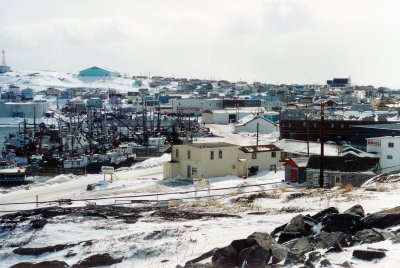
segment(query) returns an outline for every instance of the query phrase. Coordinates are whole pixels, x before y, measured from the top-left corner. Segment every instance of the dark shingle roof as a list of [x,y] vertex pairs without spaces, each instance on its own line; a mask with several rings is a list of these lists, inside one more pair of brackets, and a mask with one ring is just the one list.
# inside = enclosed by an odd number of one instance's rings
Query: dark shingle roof
[[353,128],[363,128],[380,129],[396,130],[400,130],[400,124],[396,123],[391,123],[393,124],[379,124],[367,125],[351,126]]
[[239,148],[242,151],[246,153],[261,152],[277,151],[281,151],[282,149],[274,145],[271,144],[269,145],[250,146],[243,146]]
[[[374,170],[379,162],[379,158],[361,157],[363,158],[357,157],[351,157],[347,156],[343,157],[337,156],[324,156],[324,169],[332,171],[353,172],[362,172]],[[320,169],[320,156],[311,156],[307,164],[307,168],[312,169]]]
[[211,148],[226,147],[239,146],[237,145],[224,142],[215,142],[213,143],[199,143],[189,144],[189,146],[199,148]]

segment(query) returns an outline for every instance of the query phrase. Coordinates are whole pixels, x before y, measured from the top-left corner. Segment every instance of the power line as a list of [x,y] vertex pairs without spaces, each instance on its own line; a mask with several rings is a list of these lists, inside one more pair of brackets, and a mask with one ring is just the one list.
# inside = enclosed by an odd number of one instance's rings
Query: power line
[[[116,199],[129,198],[152,197],[156,197],[168,195],[175,195],[173,194],[179,195],[200,192],[209,191],[206,189],[202,189],[197,191],[195,190],[184,191],[174,192],[170,192],[150,194],[133,195],[125,196],[113,196],[93,198],[77,199],[68,199],[66,198],[55,200],[42,201],[20,202],[0,203],[0,206],[11,205],[20,205],[37,204],[54,203],[58,203],[62,200],[68,200],[68,202],[75,202],[94,201],[103,200]],[[282,182],[272,182],[270,183],[257,184],[238,186],[228,187],[209,189],[215,191],[243,188],[269,185],[278,184]]]
[[[244,194],[255,193],[270,191],[277,190],[275,189],[265,189],[263,190],[257,190],[238,193],[234,193],[218,194],[203,196],[186,197],[178,198],[174,198],[159,200],[141,200],[140,201],[157,202],[162,202],[177,201],[181,200],[200,199],[205,199],[214,197],[235,196]],[[123,203],[111,204],[106,204],[96,205],[96,207],[109,206],[125,205],[129,205],[134,203],[136,203],[131,201],[138,201],[140,200],[122,200],[124,201]],[[27,211],[29,209],[23,209],[19,210],[16,210],[0,211],[2,213],[10,213],[23,211]],[[290,187],[288,187],[283,187],[279,189],[286,189]],[[163,205],[165,206],[157,206],[160,207],[167,207],[167,205]],[[240,187],[235,187],[238,188],[242,188]]]

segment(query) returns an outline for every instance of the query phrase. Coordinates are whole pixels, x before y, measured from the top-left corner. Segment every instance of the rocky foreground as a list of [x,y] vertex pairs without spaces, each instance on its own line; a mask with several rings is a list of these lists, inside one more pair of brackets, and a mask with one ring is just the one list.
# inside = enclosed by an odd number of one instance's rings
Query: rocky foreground
[[[190,232],[192,226],[182,225],[188,230],[175,230],[167,229],[162,224],[180,221],[184,222],[197,221],[206,222],[213,219],[226,219],[239,220],[240,216],[233,214],[208,212],[167,206],[133,208],[120,206],[88,206],[86,207],[53,207],[36,209],[7,214],[0,217],[0,258],[4,260],[10,258],[16,259],[10,267],[85,267],[110,266],[125,267],[132,259],[139,257],[139,253],[150,258],[153,250],[157,247],[153,242],[169,236],[176,240],[175,232]],[[400,243],[400,206],[366,215],[361,205],[357,205],[341,213],[334,207],[327,208],[313,215],[298,214],[286,224],[277,227],[270,233],[256,232],[245,238],[232,241],[226,246],[208,251],[196,258],[185,258],[186,264],[176,266],[181,268],[222,267],[285,267],[289,266],[300,267],[353,267],[352,259],[339,263],[333,263],[326,258],[327,254],[339,254],[343,251],[352,251],[352,257],[362,260],[376,262],[386,257],[387,249],[374,247],[373,243],[386,240],[396,243]],[[54,227],[65,224],[65,228],[74,228],[93,221],[98,223],[97,227],[105,223],[97,232],[109,232],[113,230],[122,236],[110,238],[106,247],[102,247],[102,239],[86,238],[86,231],[82,231],[82,239],[71,242],[64,240],[54,243],[57,239],[41,241],[41,246],[30,242],[40,238],[44,229],[51,233]],[[125,229],[111,229],[114,224],[118,228],[125,226],[136,226],[140,221],[145,224],[154,223],[161,226],[159,230],[149,229],[149,232],[132,235],[128,233],[124,235]],[[148,267],[173,267],[166,258],[159,263],[149,263]],[[145,252],[134,246],[141,241],[148,242],[148,247]],[[122,251],[114,248],[118,243],[127,244],[127,251]],[[351,248],[361,244],[372,244],[367,249]],[[161,250],[166,250],[169,244],[168,240]],[[243,227],[243,234],[248,231]]]
[[[155,221],[183,221],[215,218],[232,217],[234,218],[239,216],[227,214],[199,212],[187,210],[176,210],[166,206],[134,208],[118,206],[89,206],[84,207],[53,207],[22,211],[1,216],[0,221],[0,249],[5,250],[12,249],[12,254],[22,256],[34,256],[39,258],[48,254],[58,252],[63,252],[63,258],[67,259],[72,258],[82,251],[90,252],[91,247],[95,247],[97,240],[85,240],[82,235],[82,241],[74,243],[58,244],[54,244],[41,247],[29,247],[25,246],[31,241],[34,234],[42,229],[47,225],[52,225],[61,224],[67,222],[71,227],[78,222],[107,220],[107,223],[111,225],[117,222],[130,225],[135,224],[141,218],[151,219]],[[35,262],[21,262],[11,266],[15,268],[38,267],[50,267],[54,268],[63,267],[72,267],[76,268],[83,267],[109,266],[123,262],[124,256],[112,256],[107,252],[90,255],[90,256],[78,261],[72,266],[63,261],[58,260]],[[145,237],[144,239],[150,240],[156,236],[164,235],[159,231],[155,231]],[[128,237],[126,243],[136,243],[132,237]],[[16,238],[23,232],[27,238],[21,239]],[[6,254],[1,254],[3,258],[7,258]]]
[[[392,231],[387,228],[394,228],[400,225],[400,206],[390,209],[378,212],[365,216],[364,210],[361,205],[357,205],[341,213],[333,207],[323,210],[313,216],[299,214],[288,223],[278,227],[271,233],[256,232],[246,238],[232,241],[228,246],[207,252],[199,257],[187,262],[183,267],[188,268],[229,267],[275,267],[276,263],[281,266],[316,267],[332,267],[333,265],[330,261],[324,258],[324,254],[341,252],[346,248],[361,244],[371,244],[389,239],[394,243],[400,243],[400,230]],[[376,261],[386,257],[385,249],[371,248],[364,250],[354,250],[351,256],[366,261]],[[353,267],[351,261],[346,261],[338,265],[344,267]],[[211,262],[204,264],[198,263],[211,257]]]

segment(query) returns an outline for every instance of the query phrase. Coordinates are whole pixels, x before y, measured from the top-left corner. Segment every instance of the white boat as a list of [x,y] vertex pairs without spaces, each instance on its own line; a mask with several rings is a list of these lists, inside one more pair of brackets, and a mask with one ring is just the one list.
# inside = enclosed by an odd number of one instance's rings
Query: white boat
[[18,167],[16,163],[15,162],[5,161],[0,161],[0,183],[20,183],[25,181],[26,175],[26,170],[27,169]]

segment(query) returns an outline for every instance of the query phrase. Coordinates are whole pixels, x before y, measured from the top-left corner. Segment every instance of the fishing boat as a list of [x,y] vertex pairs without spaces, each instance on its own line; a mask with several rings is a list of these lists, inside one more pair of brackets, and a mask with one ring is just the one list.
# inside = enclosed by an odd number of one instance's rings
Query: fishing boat
[[25,182],[26,174],[26,169],[24,168],[18,167],[16,163],[15,162],[5,161],[0,161],[0,184],[19,183],[23,183]]

